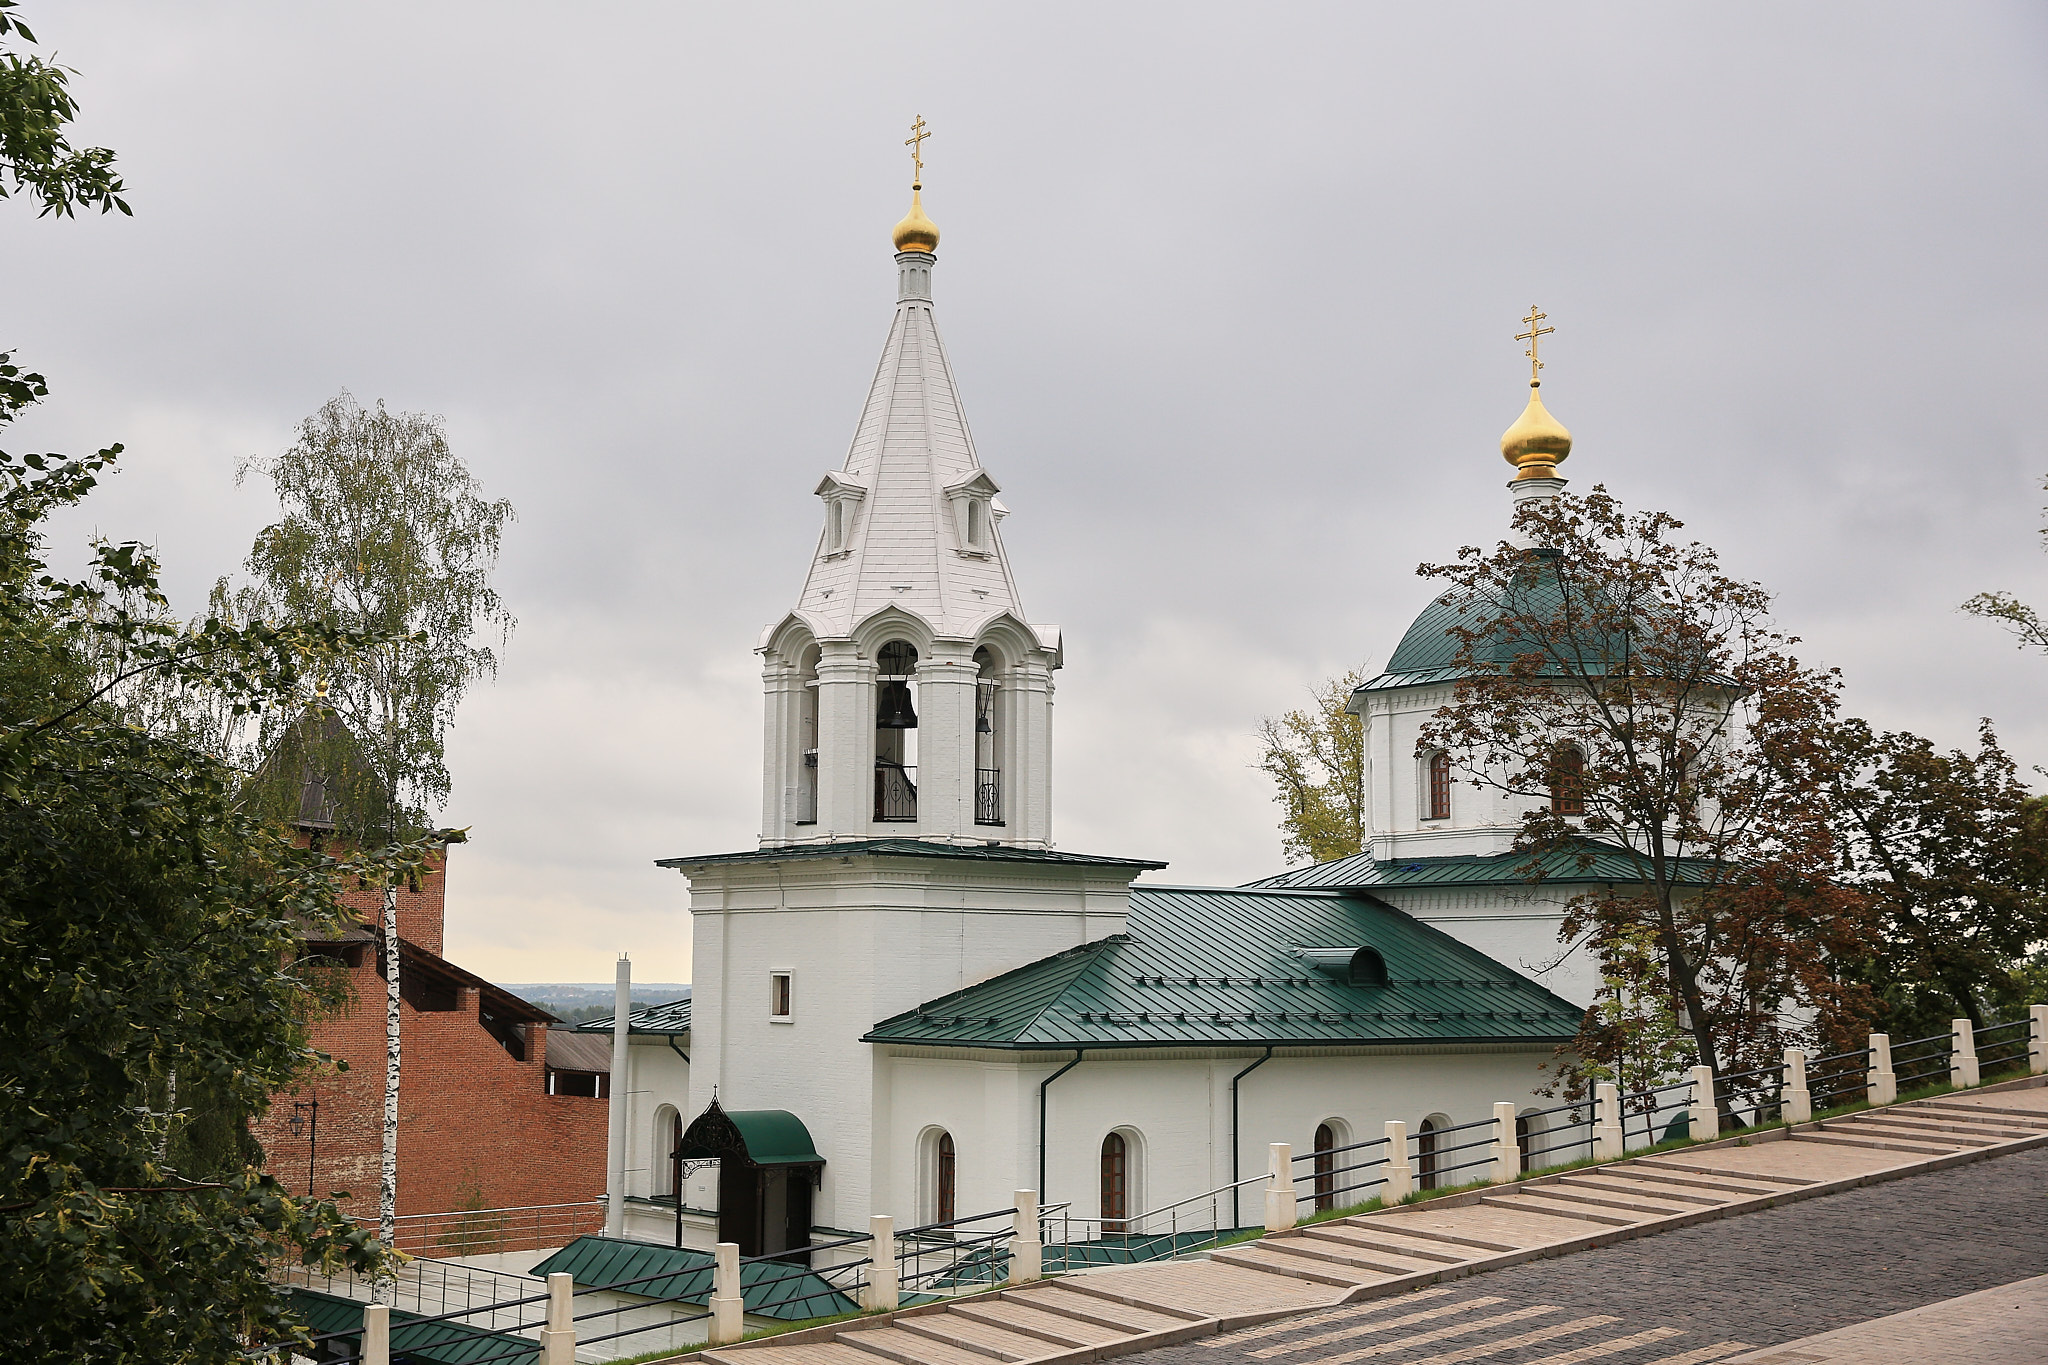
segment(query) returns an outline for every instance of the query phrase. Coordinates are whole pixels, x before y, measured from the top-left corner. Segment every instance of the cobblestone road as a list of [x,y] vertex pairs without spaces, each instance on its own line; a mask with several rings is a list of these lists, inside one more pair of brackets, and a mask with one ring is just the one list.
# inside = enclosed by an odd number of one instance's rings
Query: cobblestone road
[[1460,1365],[1698,1365],[2048,1272],[2048,1149],[2037,1149],[1593,1250],[1476,1275],[1457,1282],[1128,1357],[1145,1365]]

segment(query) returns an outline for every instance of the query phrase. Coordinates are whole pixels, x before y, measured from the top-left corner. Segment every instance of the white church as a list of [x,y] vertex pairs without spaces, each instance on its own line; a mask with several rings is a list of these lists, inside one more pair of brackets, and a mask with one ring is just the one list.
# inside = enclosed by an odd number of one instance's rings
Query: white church
[[[695,978],[690,1000],[633,1010],[622,1101],[626,1235],[699,1248],[731,1240],[747,1255],[797,1249],[891,1213],[900,1228],[1006,1207],[1026,1188],[1113,1236],[1146,1213],[1259,1174],[1271,1141],[1307,1152],[1379,1135],[1387,1119],[1423,1132],[1491,1116],[1494,1101],[1544,1109],[1545,1064],[1573,1035],[1598,978],[1588,961],[1556,958],[1564,902],[1619,868],[1573,866],[1534,886],[1511,848],[1520,820],[1508,799],[1451,781],[1448,762],[1416,749],[1422,723],[1450,696],[1452,607],[1426,607],[1379,674],[1353,696],[1369,752],[1369,842],[1361,854],[1233,888],[1176,886],[1145,858],[1092,856],[1055,847],[1052,799],[1054,677],[1064,658],[1060,630],[1029,615],[1003,544],[1000,487],[979,459],[935,320],[933,280],[939,236],[914,185],[911,212],[894,229],[897,295],[887,339],[843,466],[817,480],[822,529],[796,606],[761,636],[765,715],[760,846],[746,851],[662,859],[687,880]],[[1531,388],[1527,411],[1503,439],[1513,501],[1556,496],[1570,440]],[[1257,1225],[1264,1208],[1253,1190],[1224,1221]]]

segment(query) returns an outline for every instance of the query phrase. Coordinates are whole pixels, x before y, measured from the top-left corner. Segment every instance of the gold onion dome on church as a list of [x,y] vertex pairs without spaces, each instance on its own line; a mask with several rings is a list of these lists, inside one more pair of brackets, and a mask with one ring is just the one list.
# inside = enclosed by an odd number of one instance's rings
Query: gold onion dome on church
[[1571,434],[1547,410],[1542,403],[1538,384],[1531,382],[1528,403],[1519,418],[1504,433],[1501,439],[1502,454],[1507,461],[1517,467],[1516,479],[1556,478],[1556,466],[1569,455],[1572,444]]
[[939,229],[926,215],[921,205],[921,185],[913,185],[913,203],[908,213],[893,229],[893,241],[898,252],[912,251],[934,253],[939,240]]

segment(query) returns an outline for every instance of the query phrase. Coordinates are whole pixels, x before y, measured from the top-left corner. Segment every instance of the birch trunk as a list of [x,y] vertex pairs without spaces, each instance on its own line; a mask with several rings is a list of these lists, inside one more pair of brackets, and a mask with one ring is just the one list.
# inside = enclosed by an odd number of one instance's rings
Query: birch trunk
[[[398,1159],[397,1148],[401,1051],[400,1028],[400,956],[397,917],[397,884],[388,883],[383,893],[383,932],[385,944],[386,1006],[386,1035],[387,1047],[379,1199],[379,1240],[388,1247],[395,1245],[395,1230]],[[387,1282],[381,1279],[373,1285],[373,1302],[384,1302]]]

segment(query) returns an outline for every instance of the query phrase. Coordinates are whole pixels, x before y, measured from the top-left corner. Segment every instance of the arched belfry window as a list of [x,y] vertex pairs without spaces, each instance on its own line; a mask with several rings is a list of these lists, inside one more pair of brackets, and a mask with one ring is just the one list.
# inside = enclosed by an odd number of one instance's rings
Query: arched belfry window
[[978,647],[973,654],[976,671],[974,748],[975,752],[975,824],[998,827],[1004,823],[999,721],[997,666],[995,657],[987,647]]
[[881,822],[915,822],[917,815],[915,732],[919,723],[915,707],[914,681],[918,655],[915,647],[903,640],[892,640],[882,646],[877,655],[874,821]]
[[1426,767],[1426,799],[1427,819],[1444,820],[1451,816],[1451,761],[1448,753],[1440,751],[1429,757]]
[[1550,803],[1553,813],[1569,816],[1581,816],[1585,814],[1584,785],[1585,756],[1576,745],[1567,744],[1559,747],[1554,753],[1550,778]]
[[792,821],[799,825],[815,824],[817,819],[819,744],[819,704],[818,677],[819,647],[813,643],[804,649],[799,674],[796,788],[796,805]]

